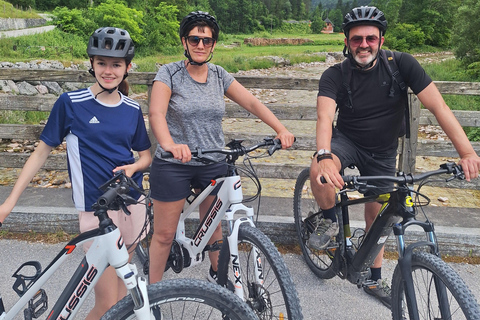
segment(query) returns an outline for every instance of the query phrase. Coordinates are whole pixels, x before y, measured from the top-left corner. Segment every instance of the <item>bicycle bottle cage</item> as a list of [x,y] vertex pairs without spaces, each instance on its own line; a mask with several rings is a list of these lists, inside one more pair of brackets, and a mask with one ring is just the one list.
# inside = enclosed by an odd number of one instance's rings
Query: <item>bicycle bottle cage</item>
[[[20,297],[24,294],[40,275],[42,271],[41,264],[37,261],[30,261],[22,264],[12,276],[12,277],[16,278],[15,282],[12,287],[12,288]],[[30,266],[31,267],[35,268],[35,274],[30,276],[30,275],[27,276],[19,273],[23,270],[25,272],[31,272]]]

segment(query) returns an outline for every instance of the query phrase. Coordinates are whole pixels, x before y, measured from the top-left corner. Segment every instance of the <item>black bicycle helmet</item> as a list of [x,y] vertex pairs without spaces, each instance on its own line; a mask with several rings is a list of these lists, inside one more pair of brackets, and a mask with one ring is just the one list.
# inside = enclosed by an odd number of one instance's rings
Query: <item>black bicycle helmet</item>
[[134,54],[134,44],[128,32],[123,29],[112,27],[103,27],[96,30],[90,37],[87,48],[87,53],[89,57],[98,56],[124,58],[128,61],[132,61]]
[[345,15],[344,20],[342,26],[345,35],[348,35],[348,32],[352,27],[362,25],[371,25],[375,26],[379,28],[382,36],[384,35],[387,28],[387,21],[382,11],[375,7],[371,6],[361,6],[353,9]]
[[181,39],[188,36],[188,32],[192,29],[191,26],[194,23],[198,21],[205,21],[209,26],[213,28],[213,32],[212,36],[215,41],[219,40],[218,39],[219,31],[219,26],[215,18],[207,12],[199,11],[194,11],[196,12],[191,12],[186,16],[182,19],[180,24],[179,33]]

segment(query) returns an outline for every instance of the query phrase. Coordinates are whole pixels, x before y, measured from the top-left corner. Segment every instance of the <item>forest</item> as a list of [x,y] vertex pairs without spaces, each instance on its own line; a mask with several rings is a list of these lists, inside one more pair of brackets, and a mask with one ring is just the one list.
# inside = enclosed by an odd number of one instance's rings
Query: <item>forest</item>
[[477,37],[480,21],[480,0],[351,0],[163,0],[12,0],[8,1],[17,7],[30,8],[40,11],[51,11],[55,17],[54,24],[64,32],[85,38],[99,25],[110,25],[122,27],[129,31],[141,52],[162,52],[179,43],[178,34],[179,20],[189,12],[195,10],[207,11],[216,16],[223,35],[228,34],[266,34],[276,32],[305,35],[320,33],[327,19],[333,23],[335,32],[341,32],[342,17],[354,7],[361,5],[374,5],[384,12],[388,22],[385,45],[392,49],[402,51],[422,50],[422,48],[453,49],[457,58],[463,61],[470,70],[478,73],[480,61],[480,45]]

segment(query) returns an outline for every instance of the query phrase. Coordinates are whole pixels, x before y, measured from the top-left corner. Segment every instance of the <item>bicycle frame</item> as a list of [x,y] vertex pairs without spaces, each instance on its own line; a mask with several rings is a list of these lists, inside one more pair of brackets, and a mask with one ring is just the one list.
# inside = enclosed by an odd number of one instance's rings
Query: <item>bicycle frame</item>
[[[47,307],[46,302],[47,298],[46,294],[41,288],[60,267],[80,244],[93,240],[93,243],[89,249],[48,315],[48,319],[55,319],[64,320],[74,318],[80,308],[106,268],[110,265],[114,267],[118,276],[124,281],[125,285],[138,305],[140,309],[135,312],[140,319],[149,319],[150,311],[145,279],[136,277],[136,267],[128,263],[129,256],[128,251],[119,230],[106,215],[103,219],[99,216],[101,227],[81,234],[69,241],[42,273],[39,263],[28,262],[19,267],[14,275],[17,279],[13,288],[21,297],[7,313],[0,298],[0,320],[11,320],[30,302],[29,310],[30,314],[38,312],[43,313]],[[24,266],[37,266],[37,274],[33,277],[25,277],[19,273]]]
[[[242,205],[243,196],[241,179],[236,170],[229,170],[228,176],[215,179],[205,188],[195,198],[190,204],[186,206],[181,214],[177,228],[175,240],[187,251],[191,261],[184,262],[186,267],[198,264],[203,261],[205,249],[209,240],[217,226],[221,223],[224,216],[228,225],[228,240],[231,257],[231,261],[234,269],[238,265],[238,249],[237,245],[238,235],[238,230],[241,224],[248,223],[254,227],[254,213],[253,208]],[[185,236],[185,221],[199,206],[205,199],[217,186],[220,186],[218,192],[207,213],[194,234],[191,239]],[[241,280],[240,270],[238,270],[234,283],[235,287],[235,293],[243,299],[243,288]],[[259,262],[257,270],[257,283],[262,283],[261,269],[262,271],[261,262]],[[244,211],[246,216],[235,220],[234,216],[237,211]]]
[[[398,262],[404,281],[406,301],[411,319],[419,319],[416,296],[413,284],[411,269],[412,254],[414,249],[420,247],[429,247],[432,254],[439,255],[438,246],[435,236],[433,224],[429,221],[422,222],[415,219],[415,210],[410,191],[403,188],[377,196],[369,196],[359,199],[349,200],[345,193],[340,195],[340,200],[337,204],[340,210],[344,228],[341,230],[345,245],[341,249],[345,254],[344,276],[351,282],[360,286],[368,277],[368,269],[372,264],[392,231],[396,237],[397,249],[399,256]],[[348,211],[348,206],[374,201],[382,201],[383,205],[374,221],[357,250],[348,245],[348,239],[351,235],[350,230]],[[404,236],[406,229],[413,225],[422,227],[426,235],[426,241],[419,241],[406,246]],[[435,286],[437,290],[439,302],[446,298],[445,286],[436,279]],[[441,306],[446,309],[441,314],[450,314],[447,300]]]

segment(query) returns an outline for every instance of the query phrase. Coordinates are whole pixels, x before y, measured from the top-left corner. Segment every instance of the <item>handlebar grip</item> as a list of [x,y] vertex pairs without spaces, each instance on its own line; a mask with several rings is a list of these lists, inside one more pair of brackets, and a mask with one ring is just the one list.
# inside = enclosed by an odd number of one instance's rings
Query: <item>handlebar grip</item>
[[106,191],[97,201],[100,206],[107,206],[116,198],[117,194],[117,188],[113,188]]
[[161,158],[173,158],[173,154],[171,152],[167,151],[162,151],[161,154]]

